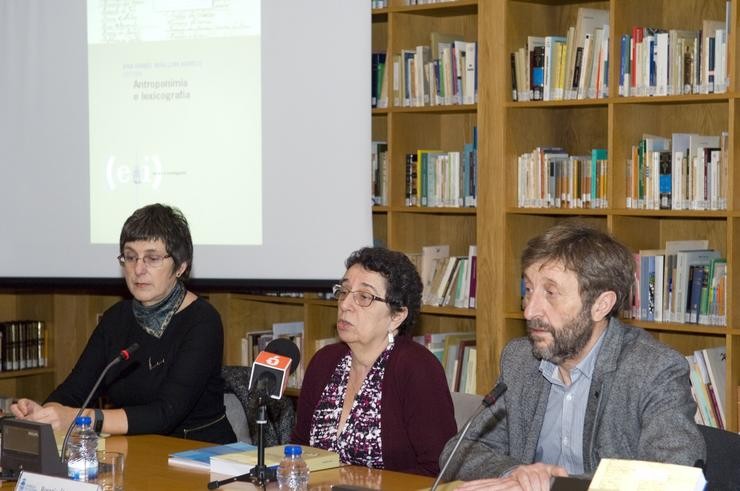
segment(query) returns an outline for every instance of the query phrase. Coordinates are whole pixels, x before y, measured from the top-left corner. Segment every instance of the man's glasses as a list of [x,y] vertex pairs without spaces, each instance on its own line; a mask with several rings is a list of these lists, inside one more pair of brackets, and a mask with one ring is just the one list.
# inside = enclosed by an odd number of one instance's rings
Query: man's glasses
[[333,295],[340,303],[350,294],[352,294],[353,300],[359,307],[368,307],[376,300],[381,302],[388,303],[386,299],[374,295],[365,291],[351,291],[341,285],[337,284],[333,286]]
[[165,259],[171,257],[171,255],[145,255],[142,257],[138,257],[137,255],[124,253],[118,256],[117,258],[121,266],[134,267],[140,259],[147,267],[156,268],[161,267]]

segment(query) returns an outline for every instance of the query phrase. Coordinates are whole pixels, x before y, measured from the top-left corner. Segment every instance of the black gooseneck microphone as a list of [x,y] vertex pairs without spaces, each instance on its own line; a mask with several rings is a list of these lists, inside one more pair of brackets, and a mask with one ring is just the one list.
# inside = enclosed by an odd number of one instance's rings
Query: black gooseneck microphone
[[60,461],[63,464],[66,460],[66,450],[71,432],[75,425],[75,421],[82,413],[86,409],[88,404],[107,372],[115,365],[122,361],[127,361],[131,358],[131,354],[140,348],[138,343],[134,343],[121,351],[103,370],[75,416],[66,433],[63,442],[61,450]]
[[484,409],[494,405],[497,400],[502,396],[507,389],[506,385],[503,381],[499,381],[494,387],[483,399],[479,408],[468,420],[460,433],[455,445],[447,458],[434,483],[430,491],[436,491],[441,479],[460,445],[463,438],[467,432],[472,422]]
[[[272,368],[253,364],[250,379],[249,390],[257,394],[258,398],[257,416],[256,421],[258,426],[257,447],[258,462],[249,473],[209,482],[208,489],[216,489],[223,485],[237,481],[247,481],[264,488],[267,482],[276,480],[275,470],[267,467],[264,462],[264,449],[263,428],[267,421],[267,400],[274,392],[281,387],[285,378],[294,373],[300,360],[300,352],[296,344],[285,338],[278,338],[271,341],[260,355],[267,353],[274,356],[276,362],[278,358],[290,359],[290,365],[287,373],[279,368]],[[277,391],[282,397],[282,389]]]

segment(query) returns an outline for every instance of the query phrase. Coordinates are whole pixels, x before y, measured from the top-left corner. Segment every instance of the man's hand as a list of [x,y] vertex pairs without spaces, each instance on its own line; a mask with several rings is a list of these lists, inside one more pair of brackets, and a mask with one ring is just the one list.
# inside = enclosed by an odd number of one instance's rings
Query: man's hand
[[506,476],[501,478],[485,479],[468,482],[457,488],[461,491],[486,490],[495,491],[512,490],[535,491],[546,491],[550,489],[551,478],[556,476],[563,477],[568,475],[567,471],[562,467],[548,464],[538,463],[528,465],[522,465],[515,468]]

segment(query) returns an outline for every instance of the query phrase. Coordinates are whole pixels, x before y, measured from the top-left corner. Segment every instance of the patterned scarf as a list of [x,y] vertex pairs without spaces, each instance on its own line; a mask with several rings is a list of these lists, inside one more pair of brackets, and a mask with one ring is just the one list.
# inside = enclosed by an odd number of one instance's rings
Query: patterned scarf
[[157,338],[161,338],[166,328],[184,300],[186,294],[186,290],[182,282],[178,280],[169,294],[160,302],[151,306],[146,306],[134,298],[132,303],[134,316],[138,324],[149,334]]

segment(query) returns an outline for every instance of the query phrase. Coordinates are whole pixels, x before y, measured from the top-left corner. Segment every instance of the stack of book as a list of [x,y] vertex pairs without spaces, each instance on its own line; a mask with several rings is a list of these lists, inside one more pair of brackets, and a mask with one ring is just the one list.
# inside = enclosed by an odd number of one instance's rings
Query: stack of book
[[582,7],[578,11],[576,26],[569,27],[566,35],[528,36],[527,45],[510,54],[511,63],[512,97],[513,101],[539,101],[604,98],[608,96],[609,35],[609,11]]
[[43,321],[9,321],[0,323],[0,371],[12,371],[43,367],[47,367],[47,351],[46,327]]
[[633,145],[626,167],[626,207],[634,209],[713,210],[727,210],[727,197],[729,164],[729,144],[727,131],[717,136],[710,136],[686,133],[673,133],[670,138],[645,134],[637,145]]
[[428,348],[440,361],[445,371],[450,391],[470,393],[475,394],[477,380],[476,376],[477,356],[475,332],[444,332],[442,333],[429,333],[413,337],[414,340]]
[[646,321],[688,323],[711,325],[726,325],[726,299],[727,261],[716,251],[708,248],[708,240],[687,240],[683,241],[667,241],[664,249],[640,250],[635,256],[635,283],[632,290],[631,309],[623,314],[627,317]]
[[419,272],[423,284],[422,303],[426,305],[439,306],[450,306],[458,308],[475,308],[475,303],[477,284],[477,245],[469,245],[467,256],[451,256],[449,245],[423,245],[421,253],[407,253]]
[[725,93],[729,84],[727,46],[730,16],[730,3],[727,2],[726,20],[702,20],[702,30],[665,29],[653,27],[634,26],[631,33],[622,35],[620,43],[619,96],[667,96],[671,95]]
[[[256,446],[240,442],[230,444],[206,447],[170,454],[168,460],[169,465],[185,466],[193,469],[204,470],[222,476],[234,476],[248,473],[257,464],[258,456],[258,451]],[[308,446],[302,446],[302,456],[311,471],[316,471],[340,466],[339,455],[335,452]],[[264,464],[268,467],[276,467],[283,457],[285,445],[279,445],[265,448],[264,455]]]
[[686,356],[690,369],[690,377],[693,396],[697,404],[696,422],[708,426],[723,429],[727,428],[726,410],[725,406],[726,396],[726,351],[724,346],[693,351],[694,353]]
[[608,188],[608,158],[606,149],[593,149],[590,155],[577,156],[568,154],[562,147],[537,147],[533,151],[520,155],[517,161],[518,183],[518,207],[526,208],[608,208],[607,192]]

